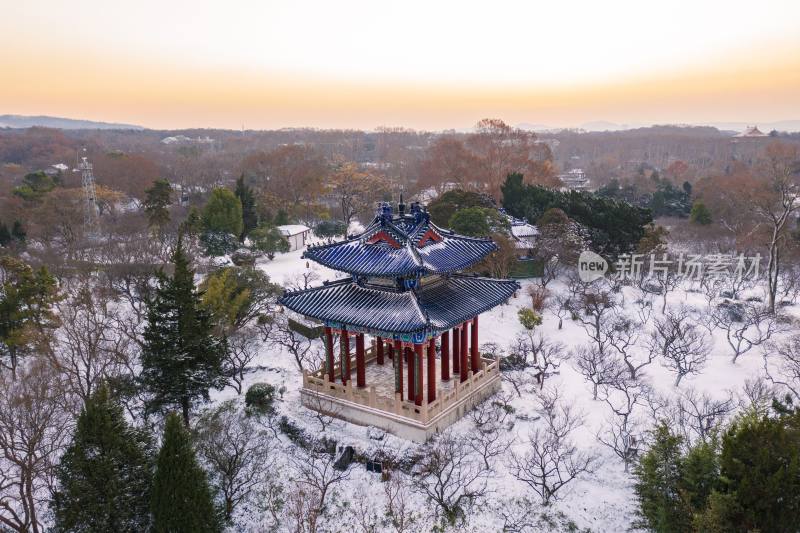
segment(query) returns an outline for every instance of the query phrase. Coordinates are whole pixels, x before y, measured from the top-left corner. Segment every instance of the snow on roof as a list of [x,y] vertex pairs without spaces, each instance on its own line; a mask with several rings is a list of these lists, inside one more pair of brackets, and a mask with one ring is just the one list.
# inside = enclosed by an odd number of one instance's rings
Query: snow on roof
[[276,227],[283,236],[291,236],[299,234],[310,231],[310,228],[304,225],[282,225]]
[[766,137],[767,135],[760,131],[757,126],[748,126],[745,131],[736,135],[736,137]]
[[528,223],[512,223],[511,228],[511,232],[513,236],[518,238],[533,237],[538,235],[539,233],[538,229],[534,226]]

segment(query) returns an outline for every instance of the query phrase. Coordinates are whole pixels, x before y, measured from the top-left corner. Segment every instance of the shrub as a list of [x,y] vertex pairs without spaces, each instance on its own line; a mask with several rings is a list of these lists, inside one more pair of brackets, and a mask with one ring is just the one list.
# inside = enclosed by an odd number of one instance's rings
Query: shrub
[[533,310],[540,314],[543,310],[545,306],[548,295],[547,289],[540,286],[532,286],[528,288],[528,293],[531,298],[531,306]]
[[523,308],[518,311],[518,317],[520,322],[526,330],[532,331],[536,326],[541,325],[542,321],[542,317],[531,309]]
[[217,257],[226,255],[231,253],[237,249],[239,245],[238,239],[235,235],[230,233],[214,232],[208,231],[201,235],[200,240],[205,249],[205,255],[210,256]]
[[319,237],[331,237],[343,235],[347,232],[347,226],[344,222],[336,220],[323,220],[314,229],[315,235]]
[[259,414],[267,414],[274,413],[275,409],[274,405],[276,389],[273,385],[266,383],[255,383],[249,387],[245,395],[245,403],[249,411],[253,411]]

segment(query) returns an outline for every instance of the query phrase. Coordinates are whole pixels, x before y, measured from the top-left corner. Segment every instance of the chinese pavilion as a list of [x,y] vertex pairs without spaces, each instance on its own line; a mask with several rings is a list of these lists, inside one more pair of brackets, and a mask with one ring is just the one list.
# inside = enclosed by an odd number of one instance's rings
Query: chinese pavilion
[[[351,275],[346,279],[326,283],[319,287],[285,293],[279,302],[286,308],[324,324],[325,364],[318,372],[304,372],[301,399],[304,406],[362,425],[374,426],[416,441],[425,441],[428,437],[459,419],[468,409],[500,388],[499,362],[495,359],[484,358],[479,351],[478,315],[506,301],[519,289],[518,282],[460,274],[496,250],[493,240],[467,237],[435,226],[426,210],[414,202],[407,213],[401,198],[396,215],[388,202],[380,205],[377,216],[363,232],[338,242],[308,248],[303,257]],[[338,359],[334,352],[334,336],[338,336]],[[372,337],[366,347],[365,336]]]

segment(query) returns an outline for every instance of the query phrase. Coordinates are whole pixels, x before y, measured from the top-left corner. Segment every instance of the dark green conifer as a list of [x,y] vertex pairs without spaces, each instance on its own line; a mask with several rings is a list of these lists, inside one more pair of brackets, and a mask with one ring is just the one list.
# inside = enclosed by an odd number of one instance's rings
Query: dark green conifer
[[256,211],[255,197],[252,188],[245,183],[243,175],[238,178],[236,184],[235,195],[240,200],[242,208],[242,216],[243,228],[239,237],[241,242],[244,242],[245,237],[258,226],[258,219]]
[[7,246],[10,242],[12,237],[7,226],[2,222],[0,222],[0,247]]
[[151,443],[148,434],[126,424],[122,408],[110,399],[107,387],[102,384],[86,403],[78,419],[72,442],[63,455],[57,470],[59,487],[54,496],[53,507],[55,518],[54,531],[107,532],[133,532],[146,531],[150,523],[149,508],[153,465]]
[[213,336],[210,316],[200,305],[200,296],[194,285],[194,275],[184,251],[180,236],[173,255],[174,273],[172,277],[166,276],[163,272],[159,274],[159,286],[154,297],[148,305],[148,323],[143,334],[142,369],[141,379],[143,387],[149,395],[147,405],[148,411],[154,412],[166,407],[181,408],[184,422],[188,427],[191,405],[199,399],[207,400],[210,388],[223,386],[222,363],[226,343]]
[[212,533],[220,530],[218,517],[214,505],[206,474],[198,463],[188,430],[182,426],[180,417],[172,412],[167,418],[162,446],[158,455],[151,500],[151,510],[153,521],[153,530],[157,533]]

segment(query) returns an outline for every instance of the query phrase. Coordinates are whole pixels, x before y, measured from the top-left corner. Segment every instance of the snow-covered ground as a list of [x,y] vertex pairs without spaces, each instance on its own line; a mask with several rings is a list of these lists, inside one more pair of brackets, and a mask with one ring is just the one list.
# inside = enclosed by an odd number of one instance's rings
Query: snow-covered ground
[[[635,503],[631,476],[624,472],[622,461],[596,439],[612,415],[609,405],[601,400],[593,400],[591,386],[569,360],[562,364],[558,373],[547,378],[544,389],[558,389],[562,400],[584,415],[584,424],[575,431],[573,438],[578,448],[599,456],[599,465],[593,472],[569,484],[559,495],[560,499],[546,510],[551,514],[561,512],[579,527],[599,531],[624,531],[630,529],[635,516]],[[671,397],[690,388],[720,398],[739,392],[747,379],[761,374],[763,365],[762,348],[756,348],[745,354],[734,364],[722,332],[714,331],[714,345],[702,374],[685,376],[678,389],[674,385],[675,375],[658,360],[643,369],[643,380],[650,384],[656,393]],[[286,388],[279,410],[309,432],[318,433],[319,429],[309,411],[300,405],[299,394],[301,375],[292,356],[272,346],[264,345],[254,365],[260,369],[248,374],[243,389],[256,382],[267,382]],[[515,496],[527,496],[538,502],[537,497],[510,473],[506,461],[501,458],[496,462],[487,503],[475,510],[461,531],[498,531],[501,527],[497,514],[489,510],[489,506],[502,506]],[[492,342],[507,350],[519,334],[524,333],[517,316],[519,308],[531,306],[527,289],[535,280],[522,281],[522,290],[505,305],[500,306],[480,316],[480,343]],[[314,285],[344,275],[301,259],[302,251],[278,255],[272,262],[262,258],[257,264],[276,284],[295,284],[305,272],[313,271]],[[382,448],[401,455],[415,448],[416,444],[388,435],[382,441],[369,438],[367,428],[336,420],[325,432],[342,444],[349,444],[368,454]],[[367,498],[379,514],[384,505],[384,491],[379,476],[368,472],[360,465],[355,465],[349,479],[337,488],[340,499]],[[581,324],[564,317],[563,329],[558,329],[558,318],[549,311],[544,311],[543,324],[536,329],[550,341],[562,343],[564,353],[590,342]],[[536,424],[540,424],[536,391],[532,388],[520,397],[514,396],[512,404],[517,415],[511,434],[518,442],[511,448],[521,450],[528,434]],[[701,314],[708,311],[708,305],[702,293],[679,290],[669,295],[670,306],[682,304],[696,308]],[[467,434],[474,431],[471,421],[466,417],[452,427],[457,433]],[[432,505],[415,493],[413,501],[423,515],[429,515]],[[644,423],[651,424],[652,418],[647,406],[639,406],[636,417]],[[236,397],[236,393],[230,387],[212,397],[213,402]],[[351,531],[346,512],[341,514],[341,522],[333,530]],[[552,296],[567,289],[561,281],[555,281],[548,288]],[[248,519],[253,531],[261,529],[257,512]],[[632,308],[633,289],[625,288],[626,309]],[[419,523],[419,530],[430,531],[432,523],[427,519]],[[660,297],[656,297],[654,315],[660,314]],[[504,393],[514,394],[510,383],[504,383]],[[284,450],[291,445],[283,441]],[[783,312],[794,312],[791,306]]]

